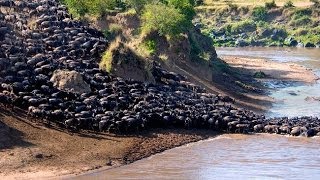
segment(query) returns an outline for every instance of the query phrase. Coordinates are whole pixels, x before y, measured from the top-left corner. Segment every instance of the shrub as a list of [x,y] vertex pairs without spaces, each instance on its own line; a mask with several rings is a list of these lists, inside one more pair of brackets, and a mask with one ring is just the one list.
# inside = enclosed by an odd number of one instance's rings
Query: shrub
[[305,16],[300,17],[297,19],[292,19],[289,24],[292,26],[296,26],[295,27],[299,26],[303,26],[311,24],[312,22],[311,18],[309,16],[305,15]]
[[146,32],[156,31],[157,32],[161,35],[177,36],[178,35],[186,30],[189,24],[189,22],[185,16],[185,15],[181,14],[179,10],[178,10],[173,7],[169,7],[165,5],[160,3],[161,4],[150,4],[146,5],[144,11],[142,15],[142,30]]
[[284,8],[289,8],[294,7],[293,2],[291,0],[287,1],[284,5]]
[[191,21],[196,14],[194,7],[195,3],[193,0],[167,0],[168,5],[180,10],[180,14],[181,13],[185,15],[187,19]]
[[274,0],[270,1],[272,2],[265,2],[265,8],[267,9],[271,9],[277,7],[277,6]]
[[106,13],[107,9],[114,9],[118,4],[118,0],[89,0],[91,1],[83,0],[63,0],[63,4],[64,2],[67,6],[71,14],[72,14],[76,17],[82,17],[86,15],[86,14],[90,14],[99,16],[103,16]]
[[312,10],[307,8],[308,9],[299,9],[294,12],[294,16],[293,19],[298,19],[304,16],[310,16],[312,14]]
[[118,48],[121,41],[120,38],[116,38],[115,41],[111,42],[108,48],[104,53],[102,57],[102,59],[99,65],[100,69],[104,70],[110,73],[112,70],[113,57],[114,53],[113,55],[114,50]]
[[267,12],[266,8],[262,6],[257,6],[259,7],[255,7],[253,10],[252,15],[254,20],[259,21],[266,21],[267,13]]
[[246,21],[243,21],[233,24],[231,28],[231,32],[234,33],[252,32],[255,31],[257,26],[256,25],[253,21],[248,20],[244,20]]
[[157,44],[155,40],[148,39],[150,40],[147,40],[143,43],[146,48],[149,52],[149,54],[154,54],[156,52]]

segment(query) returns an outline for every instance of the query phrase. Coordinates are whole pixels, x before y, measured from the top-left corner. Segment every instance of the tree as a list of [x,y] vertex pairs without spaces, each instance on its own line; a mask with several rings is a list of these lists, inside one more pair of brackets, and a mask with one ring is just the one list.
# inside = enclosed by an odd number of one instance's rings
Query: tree
[[185,15],[187,19],[191,21],[196,14],[195,10],[194,8],[195,4],[194,0],[167,0],[168,5],[175,7],[177,9],[179,9],[181,13]]
[[159,3],[157,4],[149,4],[145,5],[145,8],[142,15],[142,29],[147,32],[156,31],[161,35],[177,36],[178,35],[186,30],[189,22],[185,15],[181,13],[180,12],[179,10],[171,6],[166,6],[165,4]]

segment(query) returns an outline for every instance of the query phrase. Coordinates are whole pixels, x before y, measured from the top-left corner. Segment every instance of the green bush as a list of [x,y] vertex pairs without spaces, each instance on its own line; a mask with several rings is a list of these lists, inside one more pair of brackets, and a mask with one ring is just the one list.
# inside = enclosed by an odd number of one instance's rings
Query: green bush
[[291,20],[289,24],[292,26],[296,27],[301,26],[303,26],[310,25],[312,22],[311,18],[309,16],[305,15],[305,16],[300,17],[297,19],[295,19],[295,18]]
[[272,2],[265,2],[265,6],[267,9],[271,9],[277,7],[277,6],[274,0],[270,1]]
[[154,54],[156,52],[157,44],[155,40],[148,39],[150,40],[147,40],[143,43],[146,48],[149,52],[150,54]]
[[194,7],[195,3],[193,0],[167,0],[167,4],[170,6],[174,6],[173,7],[180,10],[180,14],[181,13],[185,15],[187,19],[191,21],[196,14]]
[[267,12],[266,8],[262,6],[257,6],[259,7],[255,7],[253,10],[252,15],[254,20],[259,21],[266,21],[267,16]]
[[294,12],[293,19],[299,19],[304,16],[310,16],[312,14],[312,10],[307,8],[305,9],[298,9]]
[[146,5],[144,11],[142,15],[142,30],[146,32],[156,31],[161,35],[177,36],[178,35],[183,32],[187,30],[189,23],[188,19],[177,9],[176,8],[159,3],[160,4],[150,4]]
[[257,27],[255,23],[251,20],[244,20],[246,21],[241,21],[232,25],[231,29],[231,33],[236,33],[251,32],[255,31]]
[[82,17],[86,15],[87,14],[95,15],[99,16],[103,16],[105,14],[108,9],[114,9],[120,4],[119,0],[89,0],[91,1],[83,0],[62,0],[63,3],[67,5],[68,8],[70,13],[74,15],[76,17]]
[[287,1],[284,5],[284,8],[289,8],[294,7],[293,2],[291,0]]

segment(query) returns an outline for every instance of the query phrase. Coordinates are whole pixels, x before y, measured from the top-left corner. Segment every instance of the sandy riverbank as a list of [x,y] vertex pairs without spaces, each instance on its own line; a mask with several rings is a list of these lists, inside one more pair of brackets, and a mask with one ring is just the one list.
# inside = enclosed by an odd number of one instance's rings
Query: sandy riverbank
[[256,58],[237,57],[229,56],[225,56],[221,58],[231,66],[238,69],[243,75],[248,76],[253,76],[255,73],[260,71],[265,73],[267,75],[266,79],[272,79],[286,81],[293,81],[305,83],[315,83],[319,79],[312,70],[300,65],[293,63],[281,63],[269,60]]
[[[40,123],[31,123],[25,119],[23,113],[16,111],[12,112],[2,108],[0,111],[0,128],[0,176],[6,179],[24,178],[55,177],[66,175],[83,173],[92,170],[101,168],[105,169],[115,167],[141,159],[163,151],[168,149],[216,136],[216,132],[201,130],[155,130],[152,132],[129,137],[114,136],[109,134],[81,133],[73,133],[54,127],[47,128]],[[256,59],[232,57],[223,57],[223,59],[233,67],[238,69],[243,76],[251,76],[258,71],[262,71],[267,74],[268,78],[309,83],[314,82],[317,78],[311,70],[299,65],[286,63],[279,63],[262,59]],[[249,94],[253,99],[258,96]],[[259,98],[270,98],[266,96],[263,97],[259,96]],[[256,106],[264,106],[259,104]]]

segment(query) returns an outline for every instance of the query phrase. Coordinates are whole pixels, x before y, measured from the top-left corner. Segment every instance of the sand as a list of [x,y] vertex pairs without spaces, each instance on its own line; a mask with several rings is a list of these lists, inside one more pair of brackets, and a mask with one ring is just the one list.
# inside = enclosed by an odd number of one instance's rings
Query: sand
[[312,69],[309,69],[301,65],[296,64],[292,63],[282,63],[263,59],[253,58],[236,57],[230,56],[226,56],[221,58],[230,65],[238,69],[245,75],[253,76],[257,72],[262,71],[267,75],[266,79],[273,79],[285,81],[293,81],[307,83],[315,83],[319,78],[313,73]]

